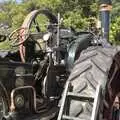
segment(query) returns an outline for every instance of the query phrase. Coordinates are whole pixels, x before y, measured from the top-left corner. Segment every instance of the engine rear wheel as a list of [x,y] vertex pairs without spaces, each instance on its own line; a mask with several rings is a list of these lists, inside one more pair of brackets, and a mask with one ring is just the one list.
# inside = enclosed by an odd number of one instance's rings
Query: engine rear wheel
[[[105,89],[107,80],[108,80],[108,73],[112,64],[114,55],[118,52],[118,49],[116,48],[111,47],[107,48],[97,47],[91,47],[86,50],[83,51],[78,59],[79,60],[76,60],[74,67],[69,78],[69,79],[71,82],[73,87],[73,91],[71,92],[78,93],[83,96],[91,97],[95,98],[96,88],[99,83],[101,84],[103,89]],[[71,116],[78,117],[78,118],[86,120],[90,120],[92,114],[93,104],[92,102],[88,101],[79,101],[71,100],[69,112],[70,117]]]

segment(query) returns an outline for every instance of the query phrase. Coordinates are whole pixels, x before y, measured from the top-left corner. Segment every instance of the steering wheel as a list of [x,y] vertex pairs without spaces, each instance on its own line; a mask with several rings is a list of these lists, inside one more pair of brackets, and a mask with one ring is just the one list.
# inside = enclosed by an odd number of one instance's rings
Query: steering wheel
[[12,42],[10,44],[14,47],[20,46],[22,44],[26,41],[29,36],[29,30],[26,28],[23,27],[19,28],[15,30],[9,35],[9,40]]
[[24,45],[23,44],[27,39],[29,37],[30,31],[32,24],[36,25],[35,26],[35,28],[38,34],[39,33],[41,32],[40,29],[39,25],[36,19],[39,15],[40,17],[40,14],[42,14],[47,17],[51,25],[52,24],[57,24],[58,22],[57,18],[51,13],[50,12],[49,10],[36,10],[32,11],[32,12],[28,14],[23,23],[21,27],[21,28],[18,29],[12,32],[10,36],[11,41],[13,41],[14,46],[19,46],[19,50],[21,59],[22,62],[26,62],[25,57],[26,49]]

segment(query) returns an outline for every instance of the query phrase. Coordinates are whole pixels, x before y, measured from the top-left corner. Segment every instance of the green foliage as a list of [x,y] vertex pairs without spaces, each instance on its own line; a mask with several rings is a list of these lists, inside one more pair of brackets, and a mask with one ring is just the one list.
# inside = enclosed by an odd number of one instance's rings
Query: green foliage
[[[97,6],[96,8],[97,4],[94,1],[94,0],[59,0],[22,0],[24,1],[20,4],[18,4],[13,0],[9,0],[2,5],[3,8],[1,13],[0,14],[0,23],[4,22],[8,22],[7,23],[12,29],[13,30],[19,27],[22,23],[26,15],[31,11],[35,9],[41,8],[39,9],[41,9],[45,8],[50,9],[53,13],[57,15],[58,11],[64,19],[64,25],[68,27],[72,27],[76,29],[85,29],[87,26],[88,25],[87,20],[90,16],[96,16]],[[38,23],[40,21],[39,19]]]
[[18,5],[14,2],[11,1],[9,2],[10,1],[6,2],[2,5],[2,12],[0,14],[0,23],[6,23],[10,28],[11,26],[12,30],[17,28],[20,27],[20,26],[22,23],[27,13],[27,12],[24,5],[20,4],[22,5]]
[[88,28],[88,25],[87,18],[86,18],[82,16],[80,11],[70,11],[65,14],[64,15],[64,21],[63,22],[66,27],[71,27],[77,30],[82,30],[86,28],[87,26]]
[[[35,20],[36,24],[38,24],[38,26],[39,26],[41,31],[43,32],[47,31],[47,26],[49,22],[48,18],[44,15],[43,14],[39,14],[41,15],[37,16]],[[35,27],[35,23],[33,21],[30,29],[31,32],[37,32]]]
[[6,42],[0,42],[0,50],[4,50],[2,49],[7,50],[12,49],[9,43],[9,41],[4,41]]
[[120,0],[113,0],[113,4],[112,15],[112,20],[113,20],[118,17],[120,16]]
[[115,0],[111,1],[113,2],[113,8],[111,14],[111,26],[110,29],[111,27],[110,36],[110,41],[115,44],[120,44],[120,0]]
[[[98,0],[23,0],[23,2],[19,4],[14,1],[16,0],[5,0],[5,2],[0,4],[1,9],[0,16],[0,25],[1,23],[9,26],[11,31],[15,29],[20,27],[25,18],[26,15],[31,11],[35,9],[41,9],[46,8],[53,12],[56,16],[58,12],[60,13],[62,18],[63,18],[63,25],[66,27],[72,27],[77,30],[84,30],[88,28],[89,26],[89,18],[94,17],[96,17],[97,19],[98,13],[98,8],[99,10],[98,4]],[[110,38],[113,43],[119,43],[116,41],[119,41],[120,25],[120,0],[113,0],[113,6],[112,17],[111,21],[112,21]],[[44,17],[41,17],[37,19],[37,22],[41,24],[38,25],[41,26],[42,30],[45,31],[45,26],[42,24],[47,24],[44,22],[47,22]],[[34,30],[33,26],[31,30],[34,31]]]
[[111,32],[110,36],[110,39],[112,43],[119,44],[120,44],[120,17],[117,17],[113,22],[111,25],[111,29],[110,34]]

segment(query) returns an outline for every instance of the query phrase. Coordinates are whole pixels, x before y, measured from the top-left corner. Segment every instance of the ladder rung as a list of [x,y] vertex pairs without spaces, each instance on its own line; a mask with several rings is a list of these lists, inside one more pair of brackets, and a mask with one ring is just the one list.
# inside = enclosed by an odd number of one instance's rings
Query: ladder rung
[[78,100],[84,101],[89,100],[87,101],[93,102],[94,100],[94,98],[92,97],[83,96],[78,93],[68,92],[67,95],[68,97],[72,97],[70,98],[76,100],[80,101]]
[[64,115],[63,114],[62,119],[69,120],[86,120],[84,119],[83,119],[71,116]]

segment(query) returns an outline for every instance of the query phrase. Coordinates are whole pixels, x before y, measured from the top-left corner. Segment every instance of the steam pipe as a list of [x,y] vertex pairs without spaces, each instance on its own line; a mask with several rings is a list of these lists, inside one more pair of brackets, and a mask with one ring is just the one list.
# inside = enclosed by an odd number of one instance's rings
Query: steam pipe
[[109,29],[110,23],[110,12],[112,8],[112,4],[111,0],[101,0],[100,3],[100,9],[101,21],[102,31],[102,35],[103,39],[106,39],[104,40],[109,41],[109,31],[110,27]]

